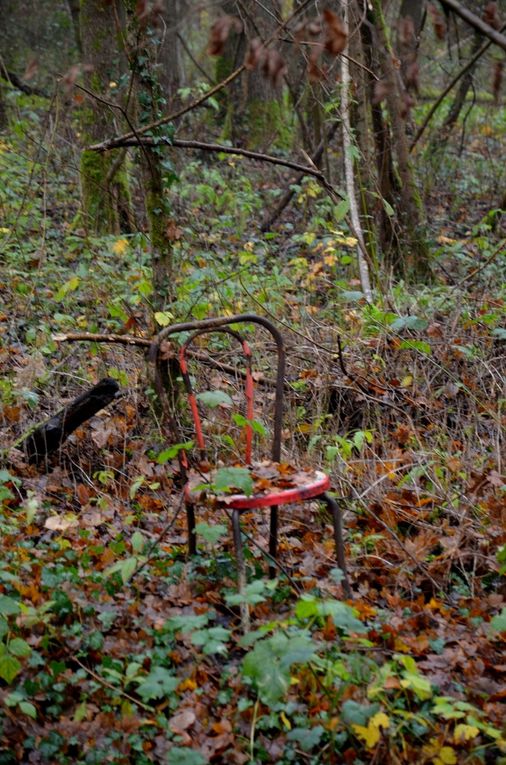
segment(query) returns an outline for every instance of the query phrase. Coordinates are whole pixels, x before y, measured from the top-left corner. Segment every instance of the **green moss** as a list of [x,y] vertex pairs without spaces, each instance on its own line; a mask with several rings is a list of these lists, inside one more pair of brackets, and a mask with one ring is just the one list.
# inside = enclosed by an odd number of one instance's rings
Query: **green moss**
[[105,181],[110,165],[110,160],[104,155],[88,150],[84,150],[81,155],[81,181],[83,212],[85,217],[85,225],[94,233],[110,233],[114,226],[114,216],[112,206],[112,200],[105,188]]
[[131,211],[131,201],[129,189],[128,172],[124,166],[116,172],[111,182],[107,182],[108,175],[111,169],[113,159],[111,154],[102,154],[93,151],[85,150],[81,153],[81,162],[80,167],[83,215],[85,228],[96,234],[112,233],[116,234],[123,230],[132,230]]
[[255,100],[250,102],[246,116],[246,123],[248,135],[248,148],[253,149],[264,147],[268,144],[272,144],[279,148],[290,148],[292,141],[292,136],[289,122],[287,121],[283,102],[276,99],[270,100]]

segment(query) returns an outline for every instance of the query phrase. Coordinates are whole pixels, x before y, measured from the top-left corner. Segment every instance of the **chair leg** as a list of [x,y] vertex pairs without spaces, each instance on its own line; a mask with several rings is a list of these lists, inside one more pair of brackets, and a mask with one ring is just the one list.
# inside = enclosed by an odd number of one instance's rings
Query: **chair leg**
[[186,503],[187,524],[188,534],[188,551],[190,556],[196,555],[197,551],[197,540],[195,528],[195,506],[190,503]]
[[273,562],[277,560],[278,523],[278,507],[276,506],[271,507],[270,518],[269,541],[269,553],[271,557],[269,568],[269,578],[273,579],[276,577],[277,571],[276,567]]
[[343,573],[343,590],[347,598],[352,598],[352,592],[347,573],[342,524],[342,515],[341,510],[336,500],[325,492],[321,497],[325,502],[332,515],[337,562],[339,567]]
[[240,524],[240,510],[233,510],[232,516],[233,530],[233,536],[237,563],[238,575],[238,587],[241,598],[240,613],[241,611],[241,622],[243,633],[246,634],[250,628],[250,620],[249,607],[246,601],[246,571],[242,544]]

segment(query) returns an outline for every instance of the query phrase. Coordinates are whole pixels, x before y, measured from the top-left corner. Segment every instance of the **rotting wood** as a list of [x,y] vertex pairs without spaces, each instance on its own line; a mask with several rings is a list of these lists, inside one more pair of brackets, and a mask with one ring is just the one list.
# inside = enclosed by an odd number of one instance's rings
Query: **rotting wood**
[[78,427],[112,402],[119,394],[119,385],[114,379],[104,378],[91,388],[83,393],[72,401],[51,418],[35,428],[16,447],[24,451],[30,463],[40,463],[50,454],[58,449],[64,442]]

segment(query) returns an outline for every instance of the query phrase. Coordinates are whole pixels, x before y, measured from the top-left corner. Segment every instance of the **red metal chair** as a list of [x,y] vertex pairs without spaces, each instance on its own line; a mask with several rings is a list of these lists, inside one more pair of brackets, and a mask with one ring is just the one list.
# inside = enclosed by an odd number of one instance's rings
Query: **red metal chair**
[[[346,573],[341,512],[338,503],[327,492],[330,487],[330,477],[321,471],[307,468],[287,472],[287,466],[281,463],[281,449],[285,362],[285,350],[282,335],[272,322],[263,317],[252,314],[242,314],[228,317],[215,318],[178,324],[167,327],[160,332],[153,347],[159,349],[161,341],[177,333],[192,332],[179,350],[179,362],[195,427],[196,440],[201,458],[205,460],[206,450],[202,422],[187,366],[187,351],[196,338],[208,333],[217,332],[227,334],[241,344],[245,360],[245,395],[246,403],[245,450],[244,465],[248,468],[257,487],[250,496],[240,493],[217,496],[213,486],[213,477],[217,471],[190,470],[185,490],[185,502],[187,514],[189,554],[197,554],[197,544],[195,525],[195,506],[211,497],[217,506],[230,510],[232,514],[233,536],[239,575],[239,590],[243,591],[246,584],[244,557],[241,538],[240,517],[242,513],[264,507],[270,507],[269,555],[271,560],[270,575],[274,577],[278,539],[278,509],[280,505],[303,502],[312,499],[320,499],[326,504],[332,516],[337,562],[344,575],[343,583],[345,595],[352,596]],[[273,461],[258,463],[252,461],[253,430],[250,422],[254,420],[254,387],[251,366],[251,351],[247,342],[232,326],[242,323],[254,323],[268,329],[275,343],[277,354],[276,386],[274,408],[274,429],[271,455]],[[246,611],[242,609],[243,623],[247,618]]]

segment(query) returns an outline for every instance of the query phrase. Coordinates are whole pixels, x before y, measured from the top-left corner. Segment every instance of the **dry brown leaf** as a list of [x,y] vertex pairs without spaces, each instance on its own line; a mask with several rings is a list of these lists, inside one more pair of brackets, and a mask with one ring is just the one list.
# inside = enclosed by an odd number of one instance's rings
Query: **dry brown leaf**
[[194,711],[190,709],[184,709],[172,717],[169,721],[169,726],[174,733],[180,735],[195,723],[196,719],[196,716]]
[[323,17],[326,25],[326,33],[324,46],[326,51],[333,55],[339,55],[346,47],[348,36],[347,31],[342,20],[332,11],[325,9],[323,13]]
[[53,531],[64,531],[71,528],[75,528],[79,526],[79,520],[73,513],[67,513],[69,514],[50,516],[45,522],[44,527]]
[[498,10],[498,2],[489,2],[486,6],[483,13],[483,20],[491,27],[496,30],[500,30],[502,25]]
[[209,55],[218,56],[223,54],[225,44],[232,30],[239,34],[243,31],[243,26],[241,20],[235,16],[225,15],[220,17],[216,20],[211,28],[207,51]]
[[446,38],[447,28],[445,20],[441,12],[434,4],[430,3],[428,6],[428,11],[431,17],[435,34],[439,40],[443,40]]

